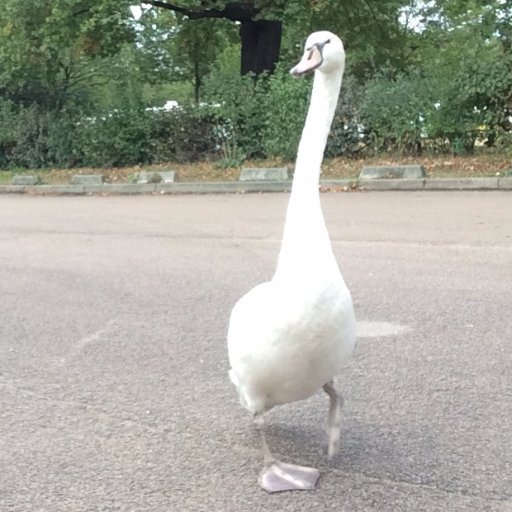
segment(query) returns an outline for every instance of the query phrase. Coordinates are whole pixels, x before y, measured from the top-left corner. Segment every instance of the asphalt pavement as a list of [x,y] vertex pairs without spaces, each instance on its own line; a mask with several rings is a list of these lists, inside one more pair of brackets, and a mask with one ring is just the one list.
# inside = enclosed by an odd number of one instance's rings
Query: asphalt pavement
[[231,307],[249,288],[271,277],[277,257],[288,195],[256,194],[112,197],[35,197],[10,195],[0,196],[0,512],[158,511],[382,511],[512,511],[512,195],[508,192],[354,192],[322,194],[324,211],[340,266],[353,295],[361,332],[355,354],[337,382],[345,398],[341,453],[329,463],[324,456],[327,399],[323,394],[271,411],[268,417],[268,444],[283,460],[320,468],[321,476],[316,491],[268,495],[256,485],[262,461],[258,437],[229,380],[225,336]]

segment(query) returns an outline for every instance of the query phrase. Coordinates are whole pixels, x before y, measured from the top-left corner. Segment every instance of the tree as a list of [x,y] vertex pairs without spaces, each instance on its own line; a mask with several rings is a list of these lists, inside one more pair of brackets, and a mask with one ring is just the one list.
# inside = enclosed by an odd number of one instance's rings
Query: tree
[[324,0],[246,0],[237,2],[217,0],[148,0],[147,3],[156,7],[171,10],[184,16],[192,23],[196,20],[222,18],[238,23],[241,46],[241,75],[253,73],[257,76],[264,72],[272,73],[279,59],[283,40],[286,44],[286,52],[293,50],[296,59],[297,44],[302,44],[306,35],[315,30],[326,29],[338,32],[352,49],[356,49],[360,56],[358,60],[362,67],[357,72],[361,75],[373,72],[384,62],[392,58],[397,65],[404,62],[406,31],[399,21],[400,9],[408,0],[344,0],[340,2],[331,2]]
[[283,48],[293,51],[293,59],[297,59],[297,51],[302,45],[306,36],[311,32],[317,30],[331,30],[342,38],[347,52],[347,70],[362,83],[380,71],[383,67],[395,69],[399,72],[406,69],[410,58],[412,41],[408,29],[401,21],[402,8],[410,2],[406,0],[343,0],[336,2],[325,0],[295,0],[288,3],[284,13]]
[[430,131],[441,133],[451,141],[453,150],[473,151],[475,137],[486,136],[488,145],[492,145],[499,131],[509,131],[512,127],[510,121],[512,114],[512,32],[511,28],[512,4],[511,0],[441,0],[435,4],[422,4],[418,12],[424,19],[424,29],[421,35],[421,45],[418,51],[418,64],[431,84],[432,104],[436,105],[429,117]]
[[217,19],[210,20],[200,19],[192,23],[185,19],[183,15],[170,11],[149,8],[143,11],[138,23],[137,38],[137,48],[141,58],[140,66],[144,71],[144,79],[149,81],[190,82],[193,87],[195,103],[199,102],[200,91],[205,75],[209,72],[217,54],[228,44],[235,32],[233,26],[225,20]]
[[[149,0],[147,3],[156,7],[168,9],[185,16],[191,20],[197,20],[210,18],[221,18],[240,23],[240,34],[242,46],[241,59],[241,74],[247,74],[251,72],[258,75],[265,71],[273,71],[279,58],[282,30],[282,21],[271,15],[269,19],[260,19],[259,17],[264,10],[264,5],[258,6],[256,1],[224,2],[210,1],[206,0],[199,2],[188,2],[191,6],[187,7],[160,0]],[[284,4],[283,0],[272,3],[277,4],[277,11],[282,11]],[[272,10],[276,10],[275,5]]]
[[127,16],[123,16],[109,0],[32,0],[28,3],[15,0],[6,0],[0,11],[0,92],[4,97],[12,100],[16,103],[29,104],[35,103],[59,110],[70,100],[78,101],[90,86],[102,79],[102,59],[117,52],[125,42],[133,39],[133,32],[127,21]]

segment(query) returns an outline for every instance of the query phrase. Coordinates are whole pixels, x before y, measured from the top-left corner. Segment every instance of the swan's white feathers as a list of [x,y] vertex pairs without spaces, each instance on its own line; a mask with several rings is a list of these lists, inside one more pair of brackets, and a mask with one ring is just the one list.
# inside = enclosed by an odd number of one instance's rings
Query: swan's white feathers
[[257,286],[239,300],[232,311],[228,335],[228,350],[232,369],[230,375],[240,394],[242,404],[253,413],[262,412],[278,405],[306,398],[339,373],[355,344],[355,322],[350,295],[341,277],[331,283],[313,288],[302,289],[298,286],[287,286],[274,280]]
[[230,377],[238,389],[242,404],[254,414],[262,413],[277,405],[307,398],[338,374],[354,348],[356,336],[355,320],[350,293],[341,275],[334,256],[321,209],[318,191],[318,179],[325,143],[336,105],[343,73],[345,57],[342,41],[330,32],[321,32],[310,35],[307,44],[331,42],[324,46],[323,62],[316,72],[310,108],[299,147],[296,169],[277,269],[271,281],[258,285],[241,298],[232,310],[228,333],[228,350],[231,366]]

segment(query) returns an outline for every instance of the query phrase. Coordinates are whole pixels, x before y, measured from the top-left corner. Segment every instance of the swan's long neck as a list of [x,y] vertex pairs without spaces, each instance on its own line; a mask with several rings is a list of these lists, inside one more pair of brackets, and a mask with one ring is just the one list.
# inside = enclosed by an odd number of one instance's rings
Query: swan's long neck
[[319,189],[320,170],[326,144],[336,107],[344,69],[330,73],[315,72],[315,76],[309,109],[299,145],[293,184],[287,212],[282,243],[275,277],[290,275],[307,271],[307,266],[322,263],[324,259],[335,264],[325,223],[320,204]]
[[298,149],[291,201],[298,192],[302,194],[303,190],[318,192],[318,184],[322,160],[327,140],[337,104],[342,77],[342,72],[326,74],[316,71],[314,81],[310,104]]

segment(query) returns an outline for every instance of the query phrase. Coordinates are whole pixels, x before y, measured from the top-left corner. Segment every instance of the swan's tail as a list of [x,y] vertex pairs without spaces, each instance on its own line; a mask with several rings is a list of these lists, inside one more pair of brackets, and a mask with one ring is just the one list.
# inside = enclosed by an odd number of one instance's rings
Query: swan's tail
[[230,369],[229,374],[230,380],[235,386],[238,392],[240,401],[242,407],[254,413],[255,409],[251,406],[245,394],[243,389],[240,384],[240,382],[233,369]]

